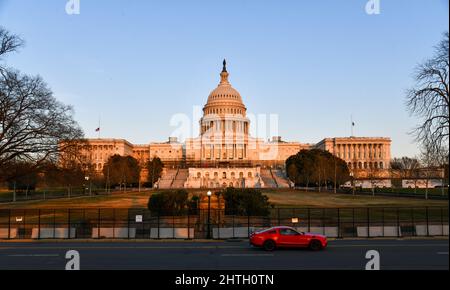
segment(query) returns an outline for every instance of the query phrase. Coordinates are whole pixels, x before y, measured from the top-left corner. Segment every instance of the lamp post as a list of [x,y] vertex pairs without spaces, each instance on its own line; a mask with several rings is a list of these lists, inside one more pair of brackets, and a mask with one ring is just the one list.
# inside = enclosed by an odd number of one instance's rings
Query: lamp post
[[351,180],[352,194],[353,195],[355,194],[354,179],[354,177],[353,172],[350,172]]
[[336,185],[337,177],[337,172],[336,157],[332,158],[334,159],[334,192],[336,195],[337,191],[337,187]]
[[211,239],[210,226],[210,218],[211,202],[211,198],[212,192],[210,191],[207,192],[208,200],[208,207],[207,224],[207,239]]
[[89,182],[90,178],[89,176],[85,176],[85,180],[90,183],[89,184],[88,187],[89,185],[89,196],[91,196],[91,184],[90,180]]

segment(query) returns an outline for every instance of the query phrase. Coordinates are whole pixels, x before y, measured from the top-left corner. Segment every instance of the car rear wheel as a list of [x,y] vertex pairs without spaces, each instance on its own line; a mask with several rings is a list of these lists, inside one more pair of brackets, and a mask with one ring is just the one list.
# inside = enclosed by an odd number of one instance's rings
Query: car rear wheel
[[310,243],[309,248],[314,251],[317,251],[322,249],[322,245],[320,241],[318,240],[312,240]]
[[266,251],[273,251],[275,249],[276,245],[274,241],[272,240],[268,240],[264,242],[263,247]]

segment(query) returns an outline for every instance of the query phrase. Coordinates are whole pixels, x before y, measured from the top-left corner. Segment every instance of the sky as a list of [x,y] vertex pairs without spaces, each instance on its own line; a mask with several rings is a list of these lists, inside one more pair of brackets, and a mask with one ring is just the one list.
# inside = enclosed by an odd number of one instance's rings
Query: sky
[[100,137],[123,138],[135,144],[166,141],[178,127],[170,120],[182,113],[192,120],[194,128],[190,134],[196,136],[198,117],[193,112],[204,105],[209,94],[218,84],[223,58],[227,59],[230,83],[239,91],[250,114],[278,114],[278,133],[284,140],[315,143],[326,137],[343,137],[351,135],[351,117],[355,123],[353,135],[358,136],[383,136],[392,138],[392,156],[415,156],[419,151],[410,132],[420,121],[408,113],[405,104],[405,91],[414,84],[413,75],[415,66],[433,55],[434,46],[438,44],[449,25],[448,0],[379,0],[379,14],[368,14],[365,9],[368,0],[294,0],[290,1],[260,0],[178,0],[80,0],[80,14],[67,14],[66,9],[67,0],[0,0],[0,25],[24,39],[26,44],[19,52],[4,59],[6,64],[28,74],[39,75],[45,80],[58,100],[73,106],[76,120],[84,130],[86,137],[97,137],[95,130],[101,124]]

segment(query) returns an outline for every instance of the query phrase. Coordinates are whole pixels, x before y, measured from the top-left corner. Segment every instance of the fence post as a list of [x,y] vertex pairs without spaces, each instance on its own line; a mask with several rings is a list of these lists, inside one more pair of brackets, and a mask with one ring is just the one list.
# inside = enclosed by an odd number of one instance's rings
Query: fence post
[[172,234],[174,240],[176,238],[175,233],[175,216],[173,213],[172,218]]
[[112,231],[113,237],[114,240],[115,238],[115,208],[113,208],[112,211],[112,225],[113,233]]
[[[352,233],[353,231],[353,236],[355,236],[355,208],[352,208],[352,226],[353,230]],[[357,236],[357,232],[356,230],[356,234]]]
[[[128,232],[127,230],[128,238],[129,240],[130,238],[130,211],[131,210],[127,209],[127,226]],[[135,233],[135,237],[136,239],[136,235]]]
[[382,211],[382,234],[384,238],[385,235],[385,209],[383,206]]
[[367,237],[370,238],[370,208],[366,208],[367,220]]
[[71,239],[71,211],[69,207],[68,212],[68,239]]
[[278,225],[279,227],[281,222],[280,217],[280,208],[277,209],[277,214],[278,216],[277,217]]
[[157,221],[157,239],[160,239],[160,212],[158,212]]
[[233,238],[235,238],[235,216],[233,213],[232,218],[233,235]]
[[97,239],[100,239],[100,207],[98,210],[98,215],[97,230],[98,234]]
[[412,206],[411,211],[411,225],[412,223],[411,228],[413,229],[412,236],[415,236],[416,235],[415,228],[414,212],[414,208]]
[[308,219],[308,232],[312,231],[311,230],[310,227],[311,229],[311,219],[310,212],[310,208],[307,209]]
[[[41,213],[40,215],[41,210],[39,208],[38,210],[38,239],[40,239],[40,221]],[[55,231],[55,229],[52,230]]]
[[[86,235],[86,209],[83,209],[83,224],[82,233],[83,239]],[[91,237],[92,235],[92,228],[91,230]]]
[[426,230],[427,236],[428,238],[429,234],[429,214],[428,207],[426,207],[426,226],[427,232]]
[[399,212],[399,208],[396,208],[397,220],[397,237],[400,237],[401,233],[400,232],[400,221]]
[[248,239],[250,236],[250,215],[248,212]]
[[190,239],[190,213],[188,209],[187,221],[188,235],[188,239]]
[[322,234],[325,235],[325,229],[326,225],[325,220],[325,208],[323,208],[322,211],[322,227],[323,231]]
[[11,232],[10,234],[11,230],[11,209],[9,209],[8,222],[8,239],[11,239]]
[[[53,212],[53,239],[57,238],[56,237],[56,209],[54,209]],[[40,218],[40,214],[39,212],[39,216]],[[39,231],[40,233],[40,230]]]
[[[146,221],[145,216],[145,211],[143,210],[141,211],[142,219],[142,227],[141,225],[142,233],[142,238],[144,238],[145,228]],[[137,235],[136,236],[137,238]]]
[[341,232],[340,214],[340,208],[337,208],[337,214],[338,230],[338,238],[341,238],[342,237]]
[[442,236],[445,236],[444,232],[444,228],[443,213],[443,209],[441,206],[440,210],[441,224],[442,231],[440,232],[442,232]]
[[23,212],[23,235],[20,236],[26,237],[25,236],[25,230],[27,226],[26,227],[27,218],[26,220],[27,215],[27,211],[26,208]]

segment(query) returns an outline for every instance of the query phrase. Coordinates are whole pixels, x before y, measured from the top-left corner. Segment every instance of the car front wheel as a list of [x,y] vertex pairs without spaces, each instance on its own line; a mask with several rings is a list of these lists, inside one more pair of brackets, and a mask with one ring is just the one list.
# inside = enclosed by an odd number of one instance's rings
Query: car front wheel
[[276,245],[274,241],[272,240],[268,240],[264,242],[263,247],[266,251],[273,251],[275,249]]
[[318,240],[312,240],[310,243],[309,248],[314,251],[317,251],[322,249],[322,245],[320,241]]

